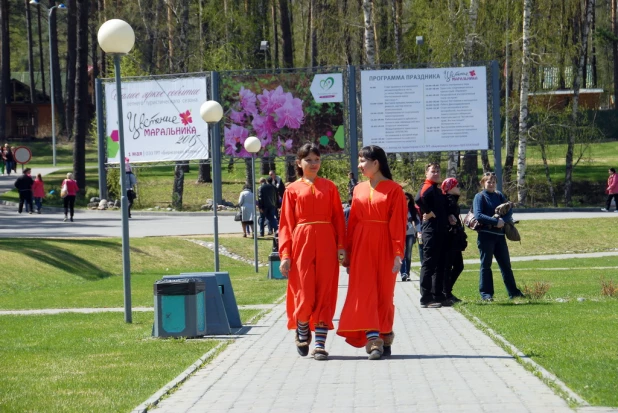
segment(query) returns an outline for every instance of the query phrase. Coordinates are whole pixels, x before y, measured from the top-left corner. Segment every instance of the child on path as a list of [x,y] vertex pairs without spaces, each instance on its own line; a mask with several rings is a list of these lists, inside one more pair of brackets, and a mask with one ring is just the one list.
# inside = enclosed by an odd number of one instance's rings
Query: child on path
[[42,205],[42,201],[45,196],[44,181],[43,183],[42,174],[38,173],[32,187],[32,190],[37,211],[37,214],[41,214]]

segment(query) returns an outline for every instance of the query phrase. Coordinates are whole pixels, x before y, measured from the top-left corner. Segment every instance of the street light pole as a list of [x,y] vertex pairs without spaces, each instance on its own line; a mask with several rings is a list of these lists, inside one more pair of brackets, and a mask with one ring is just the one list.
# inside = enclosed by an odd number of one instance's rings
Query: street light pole
[[[219,133],[217,129],[217,125],[223,116],[223,110],[220,104],[213,99],[202,104],[200,108],[200,115],[205,122],[209,125],[209,134],[211,138],[211,161],[213,177],[213,215],[214,237],[214,257],[215,271],[219,272],[219,248],[218,225],[218,206],[221,200],[219,195],[219,191],[221,179],[220,174],[220,152]],[[218,78],[215,71],[212,73],[212,97],[218,97]]]
[[255,161],[256,153],[260,151],[261,147],[261,141],[256,137],[249,137],[245,140],[244,145],[245,149],[252,155],[252,176],[254,195],[253,212],[254,210],[253,219],[254,251],[255,271],[257,274],[258,270],[258,256],[257,233],[257,210],[256,206],[257,196],[257,188],[255,180]]
[[124,130],[123,123],[122,98],[120,62],[120,57],[129,53],[134,46],[135,38],[134,31],[128,23],[118,19],[107,20],[99,29],[98,34],[98,41],[101,48],[106,53],[112,55],[114,59],[118,117],[119,147],[121,185],[122,237],[123,276],[124,296],[125,323],[132,323],[131,300],[130,257],[128,212],[127,192],[125,162]]

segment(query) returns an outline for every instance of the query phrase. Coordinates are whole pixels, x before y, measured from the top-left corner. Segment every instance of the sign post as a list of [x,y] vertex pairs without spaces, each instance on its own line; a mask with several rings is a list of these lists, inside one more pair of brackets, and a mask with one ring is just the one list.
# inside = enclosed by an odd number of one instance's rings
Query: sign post
[[32,158],[32,154],[29,148],[28,148],[24,146],[20,146],[14,149],[14,156],[15,162],[21,164],[22,166],[22,172],[24,169],[24,165],[28,163]]

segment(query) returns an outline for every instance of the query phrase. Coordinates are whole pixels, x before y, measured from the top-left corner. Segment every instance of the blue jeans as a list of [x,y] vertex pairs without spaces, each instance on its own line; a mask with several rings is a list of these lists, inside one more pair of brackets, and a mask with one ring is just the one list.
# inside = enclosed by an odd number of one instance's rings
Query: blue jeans
[[42,197],[35,197],[34,200],[36,207],[37,211],[39,211],[40,213],[42,206]]
[[494,256],[501,271],[502,278],[510,299],[523,295],[516,285],[511,266],[509,252],[505,235],[496,235],[485,232],[479,232],[477,242],[480,254],[481,265],[480,270],[479,291],[482,299],[492,298],[494,294],[493,275],[491,267]]
[[412,255],[413,244],[415,237],[414,235],[406,235],[406,241],[404,254],[401,266],[400,273],[403,274],[410,274],[411,259]]

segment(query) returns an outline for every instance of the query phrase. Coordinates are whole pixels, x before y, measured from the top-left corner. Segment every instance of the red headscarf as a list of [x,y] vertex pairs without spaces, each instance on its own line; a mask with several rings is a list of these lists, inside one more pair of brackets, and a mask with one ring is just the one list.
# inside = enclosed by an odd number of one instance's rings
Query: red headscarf
[[458,182],[456,178],[451,177],[444,180],[441,185],[442,192],[445,194],[453,188],[457,186]]

